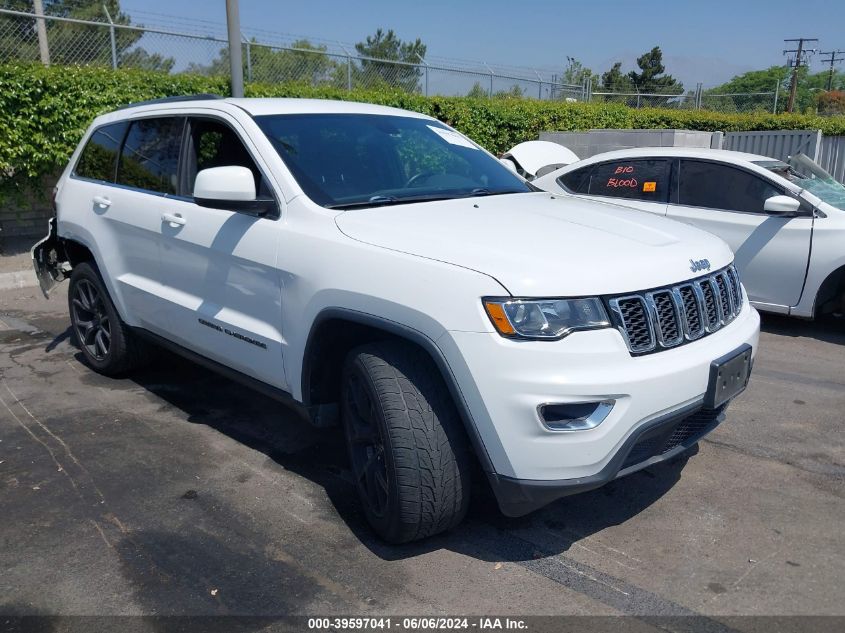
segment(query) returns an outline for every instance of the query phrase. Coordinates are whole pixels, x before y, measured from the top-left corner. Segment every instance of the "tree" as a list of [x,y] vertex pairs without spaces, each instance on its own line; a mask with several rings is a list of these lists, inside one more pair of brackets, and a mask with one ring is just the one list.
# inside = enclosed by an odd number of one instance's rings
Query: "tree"
[[158,53],[154,54],[149,54],[144,48],[137,47],[132,50],[122,55],[119,61],[120,68],[134,68],[144,70],[157,71],[169,73],[172,69],[175,63],[174,57],[164,57]]
[[488,97],[488,91],[482,86],[480,82],[475,82],[471,89],[466,96],[470,98],[476,98],[476,99]]
[[562,83],[566,84],[579,86],[583,85],[586,80],[592,81],[594,77],[592,70],[583,66],[580,61],[573,57],[567,56],[567,65],[562,75]]
[[833,90],[828,92],[822,92],[818,94],[817,101],[818,114],[825,116],[845,115],[845,92],[838,90]]
[[683,84],[670,75],[665,74],[665,68],[662,62],[662,52],[659,47],[654,47],[637,59],[637,65],[642,72],[630,71],[627,76],[640,93],[679,94],[683,93]]
[[492,97],[499,99],[520,99],[524,97],[524,91],[518,84],[513,84],[510,89],[506,90],[501,90],[494,93]]
[[[265,83],[304,82],[315,85],[322,83],[331,83],[335,81],[339,66],[328,57],[325,45],[314,45],[309,41],[304,39],[293,42],[290,49],[276,49],[257,44],[253,38],[250,48],[251,81]],[[228,75],[230,71],[229,47],[223,47],[210,65],[190,64],[185,72],[212,76],[219,75]],[[244,54],[244,77],[249,78],[246,56]]]
[[608,71],[602,74],[601,79],[601,86],[604,91],[611,92],[624,92],[622,93],[634,92],[634,86],[629,76],[622,73],[621,70],[622,62],[615,62]]
[[334,71],[338,65],[330,59],[326,53],[326,45],[314,45],[306,39],[295,40],[291,45],[291,50],[277,50],[262,46],[252,46],[250,50],[253,81],[266,83],[287,81],[304,82],[315,85],[332,81]]
[[775,91],[776,85],[780,83],[780,90],[785,89],[788,85],[788,71],[782,66],[773,66],[764,70],[751,71],[735,76],[729,81],[706,91],[712,94],[731,94],[738,93],[771,92]]
[[[419,66],[412,66],[404,64],[420,64],[424,59],[428,47],[418,38],[414,41],[401,41],[392,29],[385,32],[380,27],[373,35],[367,36],[365,41],[355,44],[356,50],[361,57],[370,59],[359,59],[356,71],[356,83],[365,87],[375,87],[381,85],[393,86],[409,92],[419,92],[419,78],[423,75]],[[402,64],[391,64],[376,60],[403,62]]]
[[[704,92],[704,100],[711,96],[711,101],[715,101],[714,95],[765,93],[779,92],[778,111],[784,111],[788,94],[790,75],[790,69],[783,66],[773,66],[766,69],[750,71],[734,77],[729,81]],[[805,65],[799,68],[795,110],[802,112],[815,108],[818,94],[826,92],[829,70],[811,74]],[[833,90],[845,89],[845,74],[835,70],[832,83]],[[771,112],[769,97],[761,97],[761,108]]]
[[[51,63],[84,65],[91,64],[112,65],[112,52],[109,31],[107,25],[97,26],[52,20],[46,20],[47,38],[49,45]],[[121,11],[119,0],[43,0],[44,15],[105,23],[106,9],[116,25],[131,25],[130,17]],[[0,16],[0,33],[7,34],[0,39],[0,58],[30,60],[39,60],[37,36],[31,18]],[[119,65],[126,61],[128,65],[153,70],[170,71],[175,61],[157,54],[150,55],[136,44],[144,34],[138,30],[117,28],[115,32],[115,49]],[[33,12],[32,0],[0,0],[0,7],[25,12]]]

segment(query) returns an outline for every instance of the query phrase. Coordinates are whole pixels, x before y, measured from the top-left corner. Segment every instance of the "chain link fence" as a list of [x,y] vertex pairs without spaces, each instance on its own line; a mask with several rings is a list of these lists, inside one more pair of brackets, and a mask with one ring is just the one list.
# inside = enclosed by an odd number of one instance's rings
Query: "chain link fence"
[[[304,40],[277,46],[266,42],[272,36],[264,32],[265,41],[244,37],[241,43],[245,78],[248,82],[275,83],[296,82],[349,90],[387,87],[425,95],[470,96],[481,98],[526,98],[546,100],[621,103],[631,107],[650,107],[712,110],[726,112],[773,111],[778,93],[716,94],[700,89],[682,94],[616,93],[595,91],[588,80],[583,85],[563,84],[555,73],[521,68],[493,68],[485,64],[452,61],[411,63],[365,57],[346,50],[330,50],[326,44],[314,45]],[[0,9],[0,64],[19,61],[67,65],[97,65],[115,68],[134,68],[172,73],[194,73],[225,76],[229,74],[228,41],[224,37],[115,23],[106,15],[103,21],[89,21]],[[39,21],[43,27],[39,36]]]

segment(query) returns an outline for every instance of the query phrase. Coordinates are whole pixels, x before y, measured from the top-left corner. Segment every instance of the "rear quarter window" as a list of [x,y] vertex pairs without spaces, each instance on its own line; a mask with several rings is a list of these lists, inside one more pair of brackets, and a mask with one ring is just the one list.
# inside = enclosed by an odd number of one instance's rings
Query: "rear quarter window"
[[664,159],[649,159],[645,160],[624,160],[597,164],[590,175],[587,192],[592,195],[657,202],[666,202],[668,197],[670,170],[670,162]]
[[90,137],[84,148],[75,168],[73,174],[78,177],[107,182],[114,182],[116,163],[121,143],[127,126],[126,121],[99,127]]
[[573,193],[583,194],[587,194],[589,190],[590,176],[595,165],[591,165],[571,171],[562,175],[557,179],[559,184],[567,190]]

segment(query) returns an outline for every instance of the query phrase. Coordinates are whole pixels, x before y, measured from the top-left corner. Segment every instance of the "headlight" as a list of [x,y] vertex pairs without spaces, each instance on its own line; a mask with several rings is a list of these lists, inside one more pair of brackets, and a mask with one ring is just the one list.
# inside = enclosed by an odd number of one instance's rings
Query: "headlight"
[[483,303],[486,311],[499,333],[505,337],[539,339],[559,339],[574,331],[610,327],[610,322],[602,302],[597,298],[563,299],[536,299],[484,298]]

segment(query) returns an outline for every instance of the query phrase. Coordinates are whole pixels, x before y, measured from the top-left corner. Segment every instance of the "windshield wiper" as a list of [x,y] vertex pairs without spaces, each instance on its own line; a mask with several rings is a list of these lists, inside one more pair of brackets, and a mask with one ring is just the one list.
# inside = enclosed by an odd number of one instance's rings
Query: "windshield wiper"
[[366,200],[343,203],[324,205],[328,209],[349,209],[386,206],[390,206],[420,202],[446,200],[458,199],[481,196],[509,194],[516,193],[526,193],[522,191],[513,190],[491,191],[485,188],[476,188],[467,193],[441,193],[402,197],[388,196],[374,196]]
[[454,199],[462,196],[456,196],[453,194],[429,194],[427,195],[411,196],[398,198],[390,196],[375,196],[367,200],[344,203],[333,204],[324,206],[330,209],[346,209],[387,206],[406,204],[418,202],[444,200]]
[[508,189],[493,191],[486,188],[474,188],[469,194],[457,197],[467,197],[486,196],[501,195],[523,193],[529,193],[521,190]]

